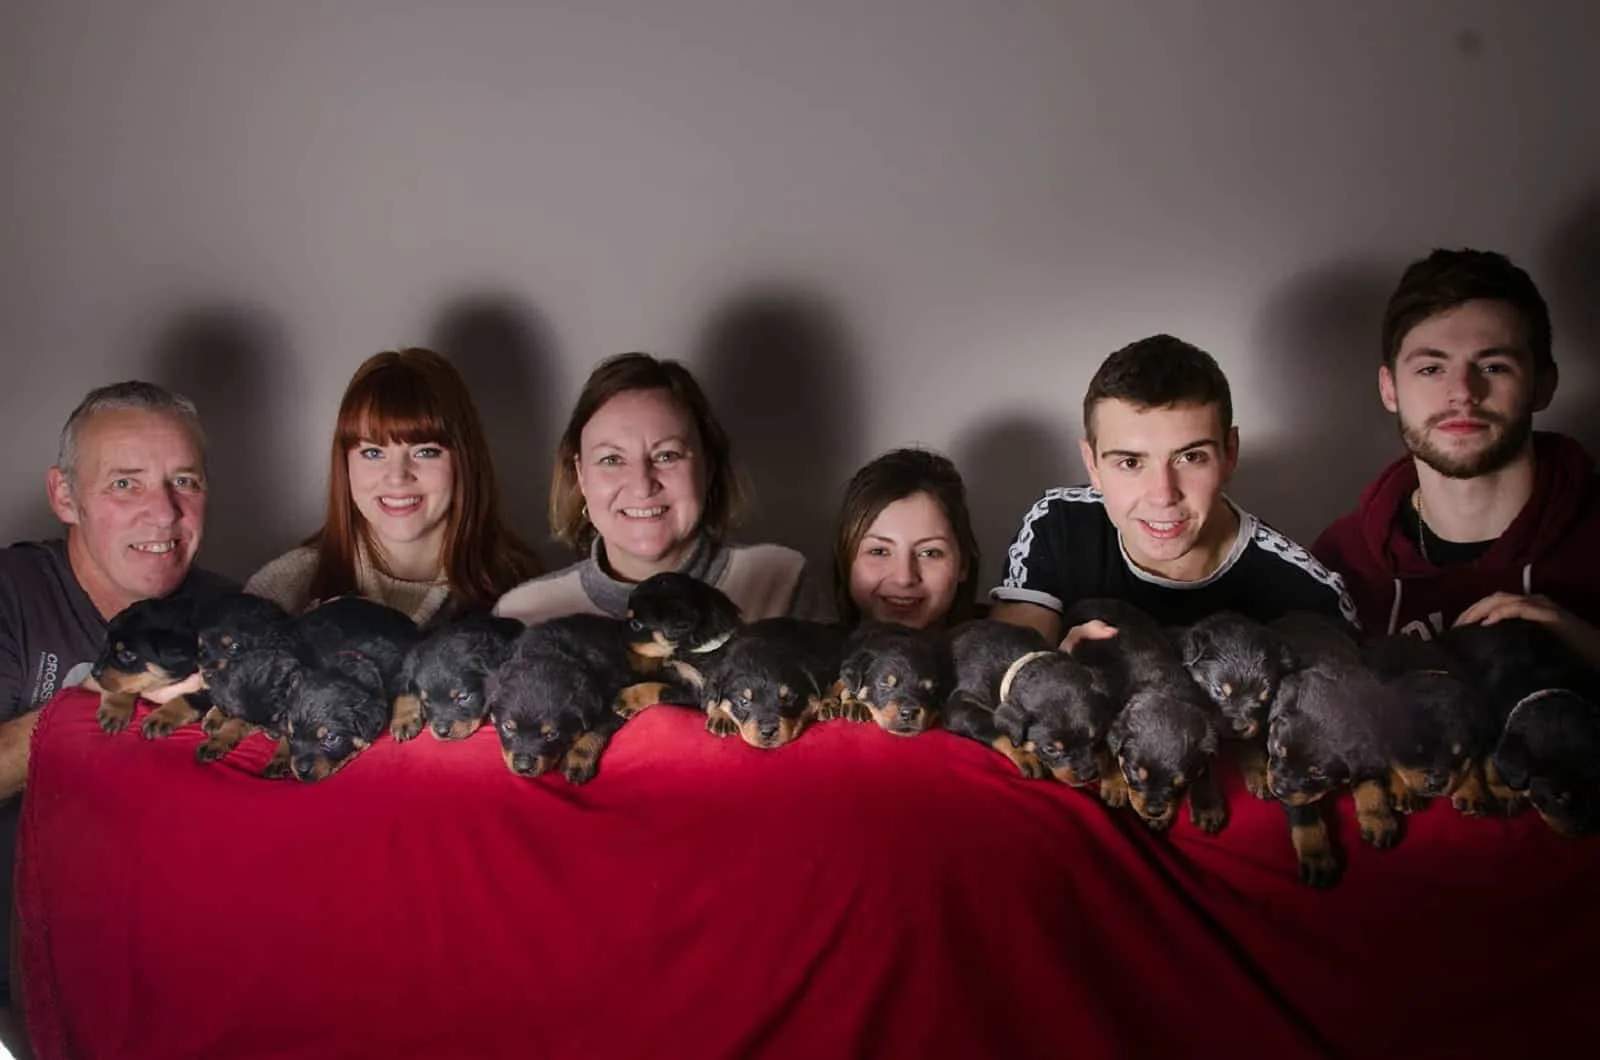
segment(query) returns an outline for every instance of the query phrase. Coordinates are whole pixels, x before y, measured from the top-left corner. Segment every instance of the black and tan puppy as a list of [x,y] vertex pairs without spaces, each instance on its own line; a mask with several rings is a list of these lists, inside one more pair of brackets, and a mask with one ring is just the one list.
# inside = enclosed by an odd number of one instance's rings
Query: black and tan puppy
[[678,572],[662,572],[639,583],[629,595],[627,615],[628,643],[636,673],[653,674],[670,661],[676,663],[672,670],[696,689],[703,679],[702,670],[714,653],[724,645],[743,622],[738,608],[728,596],[711,584]]
[[1455,659],[1437,643],[1406,635],[1391,635],[1371,640],[1361,646],[1361,658],[1394,693],[1404,715],[1394,748],[1391,798],[1397,812],[1412,813],[1428,799],[1450,797],[1456,808],[1470,815],[1484,812],[1487,798],[1475,767],[1492,745],[1497,730],[1487,700],[1469,680]]
[[950,687],[948,659],[936,634],[895,623],[864,621],[845,641],[838,680],[827,700],[830,710],[852,721],[873,721],[886,731],[898,735],[914,735],[934,726]]
[[292,678],[289,704],[283,715],[284,738],[283,743],[292,774],[303,782],[319,782],[335,774],[375,741],[390,721],[390,709],[381,670],[373,659],[352,653],[320,665],[302,669]]
[[482,724],[488,710],[483,685],[488,674],[503,662],[513,641],[525,628],[516,620],[479,613],[458,618],[438,628],[412,645],[405,655],[397,681],[398,691],[393,700],[390,732],[397,741],[411,740],[425,728],[438,740],[459,740],[468,737]]
[[[295,633],[292,618],[277,604],[262,598],[243,594],[208,616],[200,631],[197,662],[211,705],[201,722],[207,737],[195,751],[198,762],[220,760],[250,733],[261,730],[276,739],[281,737],[281,718],[292,697],[295,678],[306,663],[309,652]],[[288,770],[285,758],[274,761],[272,776]]]
[[1527,804],[1522,794],[1500,783],[1492,774],[1489,754],[1501,738],[1512,711],[1536,692],[1565,688],[1592,702],[1600,702],[1600,676],[1567,647],[1550,628],[1524,619],[1506,619],[1490,625],[1474,624],[1447,629],[1437,641],[1457,662],[1466,678],[1487,702],[1488,735],[1484,743],[1484,755],[1468,772],[1455,799],[1462,812],[1517,811]]
[[[195,674],[198,637],[195,602],[168,598],[137,601],[113,617],[108,624],[105,644],[83,687],[100,693],[101,700],[97,715],[98,725],[108,733],[120,733],[130,724],[140,694],[177,684]],[[145,738],[165,737],[178,727],[195,722],[210,705],[202,690],[174,697],[152,710],[140,726]]]
[[1335,883],[1341,870],[1317,803],[1335,787],[1350,786],[1363,839],[1377,848],[1388,848],[1398,840],[1398,824],[1390,805],[1394,763],[1407,734],[1405,709],[1395,693],[1367,666],[1333,657],[1314,662],[1287,678],[1276,700],[1268,729],[1268,777],[1271,793],[1288,807],[1292,839],[1299,859],[1301,880],[1317,887]]
[[1214,834],[1226,825],[1227,808],[1213,769],[1218,740],[1213,707],[1185,667],[1174,638],[1139,607],[1118,599],[1094,598],[1077,601],[1063,615],[1067,628],[1099,620],[1116,629],[1116,636],[1079,641],[1071,655],[1101,676],[1114,701],[1123,705],[1108,735],[1108,747],[1128,788],[1128,802],[1151,828],[1163,830],[1175,820],[1177,805],[1187,791],[1191,820],[1199,830]]
[[1491,755],[1492,776],[1506,789],[1526,798],[1547,824],[1559,834],[1576,838],[1600,834],[1600,705],[1577,692],[1560,688],[1535,691],[1517,704],[1509,714],[1504,731]]
[[1266,783],[1265,731],[1270,706],[1285,675],[1292,671],[1296,664],[1287,644],[1261,623],[1234,611],[1216,612],[1181,630],[1175,638],[1186,669],[1222,716],[1218,734],[1230,745],[1249,791],[1258,798],[1271,798]]
[[845,635],[842,626],[793,618],[770,618],[741,626],[720,650],[710,654],[700,695],[708,731],[722,738],[737,733],[750,746],[767,750],[781,747],[798,737],[809,721],[838,715],[838,705],[828,700],[839,674]]
[[504,661],[487,676],[484,686],[489,715],[495,726],[507,768],[518,776],[535,778],[558,766],[572,784],[584,784],[596,774],[601,754],[624,720],[616,706],[634,676],[630,663],[624,621],[602,616],[573,615],[529,626],[512,643]]
[[1117,808],[1127,803],[1127,789],[1106,745],[1116,706],[1100,676],[1047,643],[1036,631],[990,619],[976,619],[958,625],[948,634],[947,647],[953,670],[954,688],[944,706],[944,723],[950,731],[985,744],[1008,757],[1027,778],[1052,777],[1075,787],[1098,781],[1101,800]]

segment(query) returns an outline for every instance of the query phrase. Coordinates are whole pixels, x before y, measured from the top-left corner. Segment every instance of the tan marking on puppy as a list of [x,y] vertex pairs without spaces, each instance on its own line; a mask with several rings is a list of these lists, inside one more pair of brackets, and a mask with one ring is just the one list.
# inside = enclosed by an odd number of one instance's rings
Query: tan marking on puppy
[[719,737],[727,737],[739,731],[739,724],[733,717],[731,713],[731,701],[724,699],[707,705],[706,710],[707,717],[706,726],[707,731]]
[[1384,784],[1374,780],[1364,780],[1354,786],[1353,797],[1363,840],[1380,849],[1387,849],[1393,846],[1398,837],[1398,823],[1392,813],[1388,799],[1388,792]]
[[1033,753],[1017,746],[1010,737],[1003,734],[996,737],[991,746],[1012,761],[1023,775],[1030,779],[1041,779],[1046,776],[1046,770]]
[[1099,790],[1102,801],[1110,808],[1121,808],[1127,805],[1129,800],[1129,788],[1117,761],[1113,760],[1109,749],[1102,745],[1095,750],[1099,775]]
[[634,668],[643,672],[649,672],[640,668],[652,669],[659,666],[662,660],[674,657],[677,647],[659,631],[652,631],[652,640],[644,642],[634,642],[629,644],[629,650]]
[[1390,797],[1397,812],[1404,814],[1409,814],[1419,809],[1425,804],[1427,783],[1424,771],[1395,765],[1391,772],[1389,784]]
[[881,707],[868,705],[869,718],[885,731],[898,736],[914,736],[925,730],[930,725],[930,715],[926,708],[919,707],[916,718],[911,727],[903,727],[900,718],[900,704],[890,702]]
[[581,734],[576,738],[564,757],[562,772],[570,784],[584,784],[596,775],[600,756],[606,744],[606,739],[594,732],[590,731]]
[[128,727],[135,712],[137,697],[136,693],[107,691],[101,693],[101,700],[97,712],[97,721],[101,729],[109,734],[120,733]]
[[[242,719],[225,717],[221,723],[209,732],[208,737],[196,748],[196,760],[201,763],[209,763],[219,760],[235,748],[247,736],[257,728]],[[217,712],[214,707],[212,713]]]
[[1338,875],[1340,867],[1334,852],[1325,822],[1319,819],[1315,823],[1291,826],[1291,841],[1300,865],[1300,874],[1302,881],[1319,885],[1331,883]]
[[446,735],[442,736],[430,726],[427,731],[437,740],[444,741],[454,741],[464,739],[473,734],[483,723],[481,716],[472,718],[458,719],[448,725]]
[[668,688],[668,684],[661,682],[641,682],[628,686],[621,691],[613,705],[614,712],[626,719],[634,717],[643,710],[661,701]]
[[1228,819],[1227,804],[1211,771],[1207,770],[1195,777],[1189,786],[1188,797],[1192,824],[1203,833],[1216,834],[1224,828]]
[[208,735],[216,732],[230,718],[219,707],[212,705],[202,717],[201,722],[201,730]]
[[1467,767],[1451,797],[1452,806],[1463,815],[1471,817],[1484,816],[1490,812],[1491,803],[1482,768],[1475,762]]
[[147,739],[155,739],[167,737],[178,728],[191,724],[199,720],[200,712],[186,697],[178,696],[151,711],[144,719],[141,726],[141,734]]
[[140,695],[153,704],[164,704],[179,696],[191,696],[207,689],[203,673],[197,670],[182,680],[162,686],[153,686],[144,690]]
[[1267,773],[1267,761],[1263,747],[1253,744],[1244,744],[1239,746],[1237,754],[1237,761],[1248,791],[1257,798],[1265,800],[1271,798]]
[[263,771],[262,776],[269,779],[279,779],[289,775],[291,755],[289,744],[287,738],[280,738],[272,756]]
[[418,696],[411,694],[403,694],[396,697],[393,702],[391,712],[390,732],[394,739],[401,741],[410,740],[420,733],[423,723],[423,704]]
[[1150,816],[1147,806],[1148,798],[1145,792],[1129,789],[1129,802],[1135,812],[1148,826],[1157,831],[1165,831],[1176,819],[1178,799],[1176,794],[1170,799],[1164,812],[1157,816]]

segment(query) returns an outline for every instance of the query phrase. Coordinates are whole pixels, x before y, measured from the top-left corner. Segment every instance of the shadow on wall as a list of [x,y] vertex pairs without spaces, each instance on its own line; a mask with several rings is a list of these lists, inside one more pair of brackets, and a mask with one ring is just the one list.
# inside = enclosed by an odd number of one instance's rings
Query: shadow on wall
[[490,294],[462,297],[445,306],[430,334],[430,346],[451,361],[463,377],[479,413],[494,463],[504,519],[527,544],[534,548],[548,570],[567,564],[573,558],[550,538],[546,513],[551,475],[551,461],[567,412],[560,404],[561,382],[556,376],[558,360],[550,330],[542,316],[529,304],[515,296]]
[[977,584],[978,602],[987,603],[987,592],[1003,579],[1007,562],[1006,553],[1029,509],[1048,488],[1087,483],[1087,476],[1077,452],[1076,433],[1065,419],[1057,421],[1022,412],[991,417],[963,430],[954,440],[948,455],[954,460],[965,482],[973,529],[983,556]]
[[784,543],[803,552],[821,577],[826,579],[839,498],[863,445],[861,425],[866,412],[853,366],[856,352],[840,314],[823,296],[805,289],[766,285],[739,293],[711,314],[693,364],[717,416],[730,436],[736,463],[748,488],[750,503],[736,540]]
[[152,379],[189,397],[197,404],[207,437],[210,492],[202,565],[242,581],[263,563],[302,537],[309,528],[292,524],[287,500],[294,493],[292,461],[268,456],[288,417],[283,401],[300,390],[299,372],[286,352],[286,339],[276,319],[258,308],[236,304],[202,306],[179,314],[157,338],[151,355]]
[[1355,507],[1362,488],[1403,450],[1393,418],[1382,406],[1377,390],[1382,312],[1399,271],[1379,261],[1361,261],[1326,264],[1294,277],[1270,299],[1256,330],[1255,386],[1273,404],[1280,435],[1269,439],[1241,425],[1241,461],[1230,494],[1249,509],[1307,547],[1332,520]]
[[1534,274],[1552,314],[1557,362],[1561,375],[1551,409],[1537,420],[1539,428],[1562,431],[1582,441],[1592,455],[1600,452],[1600,424],[1595,413],[1600,412],[1600,305],[1600,193],[1594,193],[1578,205],[1552,233],[1539,271]]

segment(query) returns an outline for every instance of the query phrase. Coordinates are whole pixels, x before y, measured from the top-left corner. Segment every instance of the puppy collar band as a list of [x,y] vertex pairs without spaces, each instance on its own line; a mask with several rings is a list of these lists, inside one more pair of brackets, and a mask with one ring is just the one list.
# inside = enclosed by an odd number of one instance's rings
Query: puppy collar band
[[1017,659],[1009,666],[1002,679],[999,691],[998,701],[1003,703],[1007,700],[1011,686],[1016,676],[1024,666],[1031,661],[1040,658],[1057,654],[1055,650],[1033,651]]
[[1569,694],[1577,696],[1579,694],[1569,689],[1557,688],[1538,690],[1526,696],[1517,702],[1507,716],[1502,732],[1508,731],[1513,721],[1525,705],[1556,694]]
[[713,651],[722,646],[733,636],[734,631],[730,630],[720,636],[709,641],[702,645],[696,646],[690,649],[691,653],[696,654],[703,654]]

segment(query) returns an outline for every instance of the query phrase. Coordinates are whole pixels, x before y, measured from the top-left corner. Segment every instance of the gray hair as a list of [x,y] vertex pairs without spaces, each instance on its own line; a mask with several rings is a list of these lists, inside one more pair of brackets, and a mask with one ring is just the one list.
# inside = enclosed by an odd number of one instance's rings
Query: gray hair
[[205,439],[196,405],[189,398],[149,382],[130,380],[96,388],[87,394],[69,416],[61,432],[56,465],[70,484],[75,484],[79,437],[85,423],[95,415],[115,411],[135,410],[168,414],[182,421],[193,434],[204,461]]

